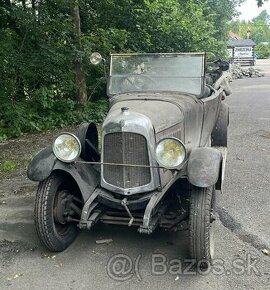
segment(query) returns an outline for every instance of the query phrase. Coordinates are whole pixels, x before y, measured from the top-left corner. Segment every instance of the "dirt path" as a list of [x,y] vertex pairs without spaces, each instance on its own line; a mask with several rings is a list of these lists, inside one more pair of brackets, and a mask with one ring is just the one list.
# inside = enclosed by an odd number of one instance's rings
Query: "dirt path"
[[0,265],[7,266],[14,262],[14,258],[27,251],[35,250],[36,246],[36,239],[29,243],[29,232],[35,237],[33,222],[33,218],[28,218],[33,216],[33,202],[37,186],[37,183],[30,181],[27,177],[26,173],[27,167],[31,159],[37,152],[51,143],[55,136],[64,131],[73,131],[75,128],[69,127],[70,128],[51,130],[37,134],[26,134],[17,139],[13,139],[0,143]]

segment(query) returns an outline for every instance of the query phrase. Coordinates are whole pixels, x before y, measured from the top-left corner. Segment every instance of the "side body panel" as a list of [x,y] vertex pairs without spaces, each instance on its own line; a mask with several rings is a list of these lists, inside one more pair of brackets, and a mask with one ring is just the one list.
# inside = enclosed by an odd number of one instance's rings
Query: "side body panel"
[[212,132],[212,146],[218,146],[227,147],[227,130],[229,123],[229,109],[228,105],[223,102],[222,101],[220,108],[218,117],[213,131]]
[[216,123],[217,118],[219,113],[219,110],[221,102],[221,96],[217,91],[216,94],[213,94],[209,97],[201,100],[203,104],[204,110],[203,125],[201,135],[200,146],[205,146],[209,143],[210,137]]

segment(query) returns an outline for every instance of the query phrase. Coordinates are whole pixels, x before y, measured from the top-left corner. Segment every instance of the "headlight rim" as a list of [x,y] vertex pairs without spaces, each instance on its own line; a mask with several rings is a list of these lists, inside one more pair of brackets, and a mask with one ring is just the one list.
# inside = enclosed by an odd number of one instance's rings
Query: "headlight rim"
[[[54,139],[52,143],[52,150],[56,158],[61,161],[65,163],[71,163],[77,160],[81,154],[82,148],[82,147],[81,143],[79,139],[75,134],[68,132],[63,132],[59,134],[54,138]],[[66,160],[60,157],[55,151],[55,141],[62,135],[69,135],[73,137],[77,142],[79,145],[79,150],[75,158],[74,158],[70,160]]]
[[[175,169],[179,169],[184,165],[187,160],[187,149],[184,143],[179,139],[175,137],[165,137],[158,141],[158,143],[156,143],[155,150],[155,157],[158,164],[162,167],[166,169],[172,170]],[[170,139],[171,139],[176,141],[180,143],[182,146],[184,150],[185,154],[185,156],[183,160],[179,165],[175,166],[169,166],[171,167],[165,166],[160,162],[157,156],[157,151],[156,151],[159,144],[162,142],[162,141]]]

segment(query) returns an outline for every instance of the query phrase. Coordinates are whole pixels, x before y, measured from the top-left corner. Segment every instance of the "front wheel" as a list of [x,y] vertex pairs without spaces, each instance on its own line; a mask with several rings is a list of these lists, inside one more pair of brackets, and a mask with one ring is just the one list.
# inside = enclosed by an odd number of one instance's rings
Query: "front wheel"
[[210,263],[211,265],[214,254],[214,233],[215,211],[215,191],[214,187],[202,188],[197,187],[193,187],[191,192],[190,201],[189,227],[190,239],[190,250],[191,258],[195,259],[202,268],[206,268]]
[[68,247],[75,239],[78,233],[77,223],[73,221],[79,220],[81,213],[81,208],[82,204],[80,195],[68,178],[68,177],[60,173],[52,173],[50,176],[39,184],[35,201],[35,224],[38,236],[43,245],[51,251],[58,252],[62,251]]

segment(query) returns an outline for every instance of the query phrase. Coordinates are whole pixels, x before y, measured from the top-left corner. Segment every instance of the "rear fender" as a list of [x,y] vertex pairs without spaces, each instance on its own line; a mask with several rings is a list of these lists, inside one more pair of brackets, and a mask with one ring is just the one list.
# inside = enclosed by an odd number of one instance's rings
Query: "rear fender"
[[216,149],[207,147],[197,148],[192,150],[189,158],[187,168],[188,178],[189,182],[195,186],[200,187],[207,187],[215,185],[218,181],[220,176],[220,172],[222,159],[222,155],[220,151]]

